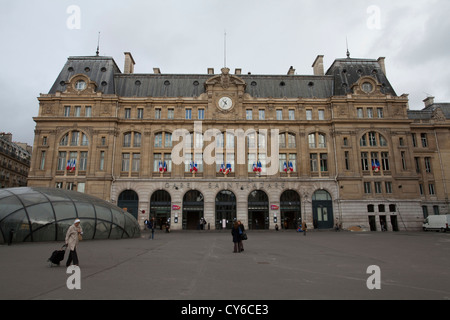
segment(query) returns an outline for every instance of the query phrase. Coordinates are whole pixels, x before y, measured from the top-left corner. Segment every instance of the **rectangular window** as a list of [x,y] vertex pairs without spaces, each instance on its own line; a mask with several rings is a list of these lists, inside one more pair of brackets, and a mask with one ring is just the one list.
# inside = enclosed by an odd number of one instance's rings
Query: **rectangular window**
[[295,172],[297,171],[296,156],[298,156],[294,153],[295,154],[289,154],[289,158],[288,169],[289,171],[291,167],[292,169],[292,171]]
[[327,161],[328,157],[327,153],[321,153],[320,156],[320,164],[321,172],[327,172],[328,170],[327,165]]
[[416,135],[417,134],[413,133],[411,134],[413,147],[417,147],[417,140]]
[[350,170],[350,164],[349,151],[345,151],[345,168],[346,170]]
[[186,109],[185,112],[185,119],[189,120],[192,119],[192,109]]
[[318,114],[319,120],[325,120],[325,114],[324,116],[325,111],[323,110],[318,110]]
[[259,111],[259,120],[265,120],[265,110],[261,109]]
[[427,134],[425,133],[421,133],[421,137],[422,147],[427,147],[428,145],[427,138]]
[[70,109],[71,107],[69,106],[65,106],[64,109],[64,117],[69,117],[70,115]]
[[282,110],[278,109],[276,111],[276,120],[281,120],[283,119],[282,114]]
[[431,173],[431,159],[430,157],[426,157],[424,158],[425,168],[427,173]]
[[289,112],[289,120],[295,120],[295,110],[290,109],[288,112]]
[[123,154],[122,155],[122,166],[121,171],[127,172],[129,171],[130,161],[130,155],[129,153],[125,153]]
[[361,108],[357,108],[357,117],[359,118],[363,118],[363,109]]
[[306,110],[306,120],[312,120],[312,110]]
[[405,170],[407,169],[406,160],[406,153],[403,151],[401,151],[401,157],[402,165],[402,169]]
[[135,132],[134,135],[133,147],[140,147],[141,145],[141,133]]
[[168,114],[167,118],[170,119],[174,119],[174,109],[170,108],[168,110]]
[[59,170],[61,171],[66,169],[66,160],[67,154],[64,150],[64,152],[59,152],[58,155],[57,170]]
[[375,189],[375,193],[377,194],[381,194],[382,192],[381,182],[376,182],[374,183]]
[[363,171],[368,171],[369,169],[368,153],[366,152],[362,152],[361,155],[361,166]]
[[131,108],[125,108],[125,119],[130,119],[131,117]]
[[427,206],[422,206],[422,210],[424,219],[426,219],[428,216],[428,211]]
[[377,114],[378,118],[383,118],[383,108],[377,108]]
[[382,164],[382,170],[388,170],[386,171],[390,170],[389,159],[389,157],[388,152],[381,152]]
[[73,131],[72,134],[71,138],[71,142],[70,145],[73,146],[78,146],[79,144],[78,145],[79,139],[79,132],[77,131]]
[[166,168],[167,172],[171,172],[171,167],[172,163],[171,158],[171,153],[167,153],[163,155],[163,166],[165,161],[166,165]]
[[155,111],[155,119],[161,119],[161,110],[160,108],[156,108]]
[[205,119],[205,109],[198,109],[198,119],[201,120]]
[[385,186],[386,192],[387,194],[391,194],[392,192],[392,183],[390,182],[385,182]]
[[433,207],[433,211],[434,215],[439,215],[440,214],[439,211],[439,206],[435,205]]
[[142,108],[138,108],[137,111],[137,118],[139,119],[143,119],[143,115],[144,109]]
[[132,160],[132,166],[131,168],[132,172],[139,172],[140,168],[140,154],[138,153],[133,153]]
[[252,111],[251,109],[247,109],[246,112],[246,120],[252,120]]
[[310,168],[311,172],[318,172],[318,171],[317,154],[311,153],[310,156]]
[[279,154],[279,170],[280,172],[284,172],[284,170],[286,165],[286,170],[288,170],[288,165],[286,161],[287,157],[286,156],[288,155],[284,154]]
[[162,154],[160,153],[157,153],[153,154],[153,171],[155,172],[159,172],[159,167],[160,163],[162,160]]
[[420,163],[420,159],[419,157],[415,157],[414,160],[415,161],[416,173],[420,173],[421,171]]
[[92,115],[92,107],[90,106],[86,106],[85,109],[85,117],[91,117]]
[[81,115],[81,106],[75,106],[75,115],[73,116],[77,117],[80,117]]
[[154,147],[157,148],[161,148],[162,146],[162,139],[163,134],[161,133],[157,133],[156,135],[155,133]]
[[431,195],[435,195],[435,187],[433,183],[430,183],[429,186],[429,194]]
[[419,187],[420,195],[424,195],[424,185],[421,183],[419,183]]
[[366,194],[370,194],[372,193],[371,186],[371,182],[364,182],[364,193]]
[[80,159],[79,170],[81,171],[85,171],[87,169],[88,153],[89,152],[80,152]]
[[105,151],[101,151],[100,153],[100,157],[99,170],[102,171],[104,170],[105,155]]
[[41,158],[40,165],[39,169],[41,170],[44,170],[45,164],[46,151],[42,151],[41,154]]
[[373,118],[373,109],[371,108],[367,108],[367,117],[369,118]]

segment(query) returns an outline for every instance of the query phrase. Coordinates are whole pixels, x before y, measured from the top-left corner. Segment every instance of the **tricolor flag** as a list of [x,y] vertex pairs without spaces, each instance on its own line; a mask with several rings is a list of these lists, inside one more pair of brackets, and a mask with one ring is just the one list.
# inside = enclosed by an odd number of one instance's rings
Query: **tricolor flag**
[[165,173],[167,170],[167,165],[166,161],[164,161],[163,170]]
[[227,163],[226,166],[225,174],[229,174],[232,170],[231,164]]
[[379,172],[380,168],[380,164],[378,160],[372,160],[372,170],[375,172]]
[[288,169],[287,167],[287,163],[285,162],[284,162],[283,169],[286,173]]
[[162,172],[163,172],[164,168],[163,170],[163,164],[160,160],[159,162],[159,171]]
[[289,169],[292,173],[294,169],[293,167],[293,164],[290,160],[289,162]]

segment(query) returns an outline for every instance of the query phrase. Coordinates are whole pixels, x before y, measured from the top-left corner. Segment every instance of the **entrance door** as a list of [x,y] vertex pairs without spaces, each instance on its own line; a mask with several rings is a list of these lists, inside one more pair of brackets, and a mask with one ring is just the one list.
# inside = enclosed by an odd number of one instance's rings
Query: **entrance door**
[[171,196],[167,191],[163,190],[158,190],[152,194],[150,201],[150,218],[153,218],[156,223],[156,227],[163,229],[170,218],[171,210]]
[[136,192],[132,190],[125,190],[119,195],[118,200],[117,206],[123,209],[126,208],[126,211],[133,215],[137,220],[138,218],[138,210],[139,200],[138,196]]
[[249,229],[269,229],[269,203],[267,194],[264,191],[256,190],[251,192],[248,198],[248,219]]
[[313,215],[313,222],[314,228],[321,229],[328,229],[333,228],[334,222],[332,201],[331,196],[327,191],[323,190],[319,190],[314,193],[312,197]]
[[397,219],[397,216],[395,215],[391,215],[391,220],[392,230],[395,231],[399,231]]
[[375,216],[368,216],[369,220],[370,231],[377,231],[376,224]]
[[236,219],[236,198],[233,192],[227,190],[223,190],[216,195],[215,204],[216,215],[215,216],[215,228],[219,230],[222,229],[231,229],[234,219]]
[[191,190],[186,193],[183,198],[183,209],[182,226],[184,230],[194,230],[199,229],[200,225],[200,221],[203,217],[204,207],[204,199],[202,193],[196,190]]
[[300,196],[296,191],[292,190],[287,190],[281,194],[280,201],[281,227],[285,229],[292,229],[296,230],[296,229],[301,222],[301,215]]

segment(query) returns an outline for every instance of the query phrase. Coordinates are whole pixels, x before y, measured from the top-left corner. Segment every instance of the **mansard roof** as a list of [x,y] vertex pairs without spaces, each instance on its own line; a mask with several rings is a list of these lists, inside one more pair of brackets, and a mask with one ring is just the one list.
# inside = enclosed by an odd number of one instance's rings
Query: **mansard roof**
[[[122,73],[112,57],[89,56],[85,57],[69,57],[66,63],[48,94],[54,94],[58,91],[65,92],[68,82],[74,75],[83,74],[96,84],[96,91],[106,94],[115,94],[122,97],[195,97],[205,93],[205,85],[208,80],[218,75],[206,74],[152,74]],[[377,60],[348,58],[346,59],[336,59],[325,75],[297,75],[293,74],[277,75],[265,75],[241,74],[231,75],[245,81],[245,92],[253,97],[262,98],[326,98],[351,94],[351,86],[364,76],[370,76],[376,79],[382,86],[381,91],[386,94],[396,95],[383,70],[384,69]]]

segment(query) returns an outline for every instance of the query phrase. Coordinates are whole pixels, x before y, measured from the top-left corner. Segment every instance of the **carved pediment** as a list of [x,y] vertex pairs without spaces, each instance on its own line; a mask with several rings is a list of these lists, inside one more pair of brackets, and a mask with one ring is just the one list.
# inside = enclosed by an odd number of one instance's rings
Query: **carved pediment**
[[205,82],[205,88],[207,88],[211,86],[214,87],[219,86],[226,90],[233,86],[236,87],[243,86],[245,90],[246,82],[240,78],[229,73],[230,69],[228,68],[223,68],[221,69],[222,73],[218,75],[212,77]]

